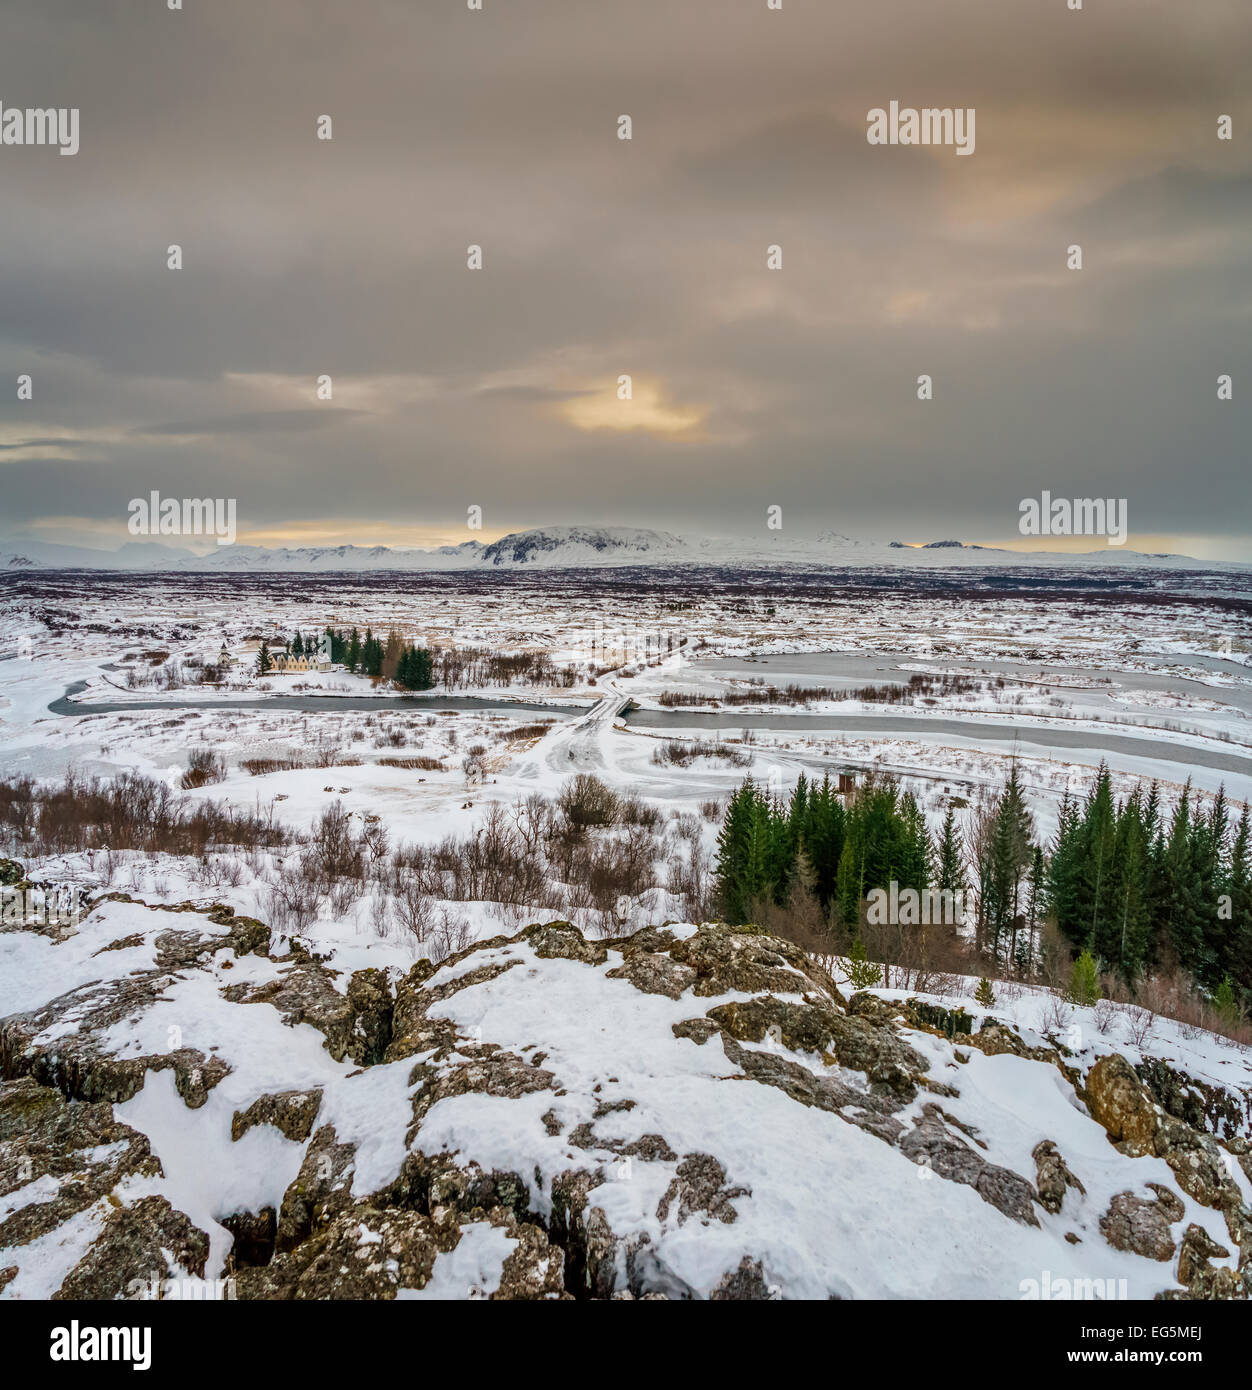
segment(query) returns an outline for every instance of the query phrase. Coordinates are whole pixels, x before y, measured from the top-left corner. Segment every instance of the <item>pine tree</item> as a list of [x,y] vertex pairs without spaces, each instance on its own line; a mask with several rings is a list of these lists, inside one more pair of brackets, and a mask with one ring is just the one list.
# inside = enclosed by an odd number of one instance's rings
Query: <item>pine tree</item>
[[807,790],[805,818],[801,839],[812,864],[816,878],[816,891],[824,909],[829,907],[835,895],[838,867],[843,848],[846,816],[843,803],[832,789],[827,774],[820,787]]
[[992,958],[998,958],[1005,935],[1009,938],[1009,960],[1013,959],[1016,951],[1016,940],[1025,903],[1026,873],[1034,858],[1033,821],[1028,811],[1015,760],[997,805],[992,829],[986,890],[988,900],[986,914]]
[[1201,884],[1191,817],[1190,784],[1188,780],[1171,820],[1161,866],[1165,937],[1179,964],[1190,973],[1195,973],[1203,958],[1203,933],[1200,917]]
[[1078,945],[1086,937],[1081,917],[1079,882],[1081,826],[1077,806],[1066,792],[1060,809],[1057,832],[1053,842],[1047,877],[1048,901],[1061,931],[1073,945]]
[[293,656],[302,656],[304,652],[304,645],[301,635],[297,629],[291,648]]
[[1070,1002],[1082,1005],[1093,1005],[1101,996],[1097,967],[1090,950],[1084,950],[1074,962],[1068,992]]
[[856,991],[871,988],[878,983],[881,977],[881,971],[877,964],[867,961],[866,948],[859,936],[851,945],[847,970],[848,981]]
[[346,664],[349,671],[355,673],[361,660],[361,641],[357,630],[354,626],[349,637],[345,658]]
[[1146,967],[1150,945],[1149,848],[1143,816],[1142,796],[1137,788],[1135,793],[1117,810],[1111,871],[1110,911],[1098,922],[1094,946],[1096,955],[1107,962],[1128,982],[1135,980]]
[[740,925],[749,921],[750,905],[759,892],[760,863],[759,822],[759,793],[750,778],[730,797],[718,839],[715,868],[717,897],[722,915],[730,925]]
[[1220,923],[1225,929],[1220,957],[1221,968],[1247,996],[1252,996],[1252,827],[1249,810],[1245,804],[1236,828],[1226,868],[1224,890],[1229,902],[1223,905],[1230,914]]
[[935,853],[938,889],[964,893],[967,889],[964,859],[955,822],[955,809],[949,806],[941,830],[939,844]]
[[412,655],[412,688],[419,690],[432,689],[435,683],[434,679],[433,660],[431,652],[424,648],[415,648]]
[[1229,975],[1224,975],[1213,996],[1214,1007],[1223,1021],[1229,1024],[1236,1020],[1238,1013],[1238,1005],[1232,981]]
[[981,1007],[988,1008],[993,1008],[997,1000],[991,982],[986,977],[982,977],[975,992],[974,998]]
[[262,642],[258,655],[257,664],[258,675],[263,675],[269,672],[272,668],[272,663],[267,642]]

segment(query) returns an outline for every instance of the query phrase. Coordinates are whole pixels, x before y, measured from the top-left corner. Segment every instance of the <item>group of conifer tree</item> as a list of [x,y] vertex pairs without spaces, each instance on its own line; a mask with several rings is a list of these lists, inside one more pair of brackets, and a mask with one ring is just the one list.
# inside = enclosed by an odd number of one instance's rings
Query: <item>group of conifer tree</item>
[[344,665],[349,671],[372,677],[392,680],[402,689],[429,690],[435,685],[433,656],[428,648],[404,643],[397,633],[390,633],[384,643],[367,628],[363,637],[354,626],[350,631],[327,629],[330,640],[332,662]]
[[797,890],[816,895],[826,920],[854,940],[858,936],[868,894],[875,889],[947,890],[967,894],[974,947],[993,961],[1032,972],[1042,925],[1053,920],[1075,953],[1089,950],[1100,967],[1131,984],[1159,967],[1177,964],[1209,991],[1252,1003],[1252,831],[1246,806],[1235,819],[1222,792],[1203,806],[1187,785],[1172,812],[1164,810],[1156,783],[1115,802],[1108,770],[1102,766],[1092,790],[1081,801],[1066,796],[1051,844],[1040,844],[1015,762],[1003,787],[989,804],[973,810],[962,829],[950,807],[937,837],[930,836],[917,801],[889,778],[872,775],[846,795],[801,777],[789,800],[773,799],[749,778],[731,797],[718,842],[716,868],[719,907],[728,922],[745,923],[767,903],[786,909]]
[[1072,945],[1085,947],[1129,981],[1171,957],[1205,987],[1216,990],[1227,977],[1236,989],[1252,996],[1252,830],[1246,805],[1235,820],[1222,790],[1205,807],[1187,785],[1170,813],[1162,805],[1157,784],[1115,803],[1107,769],[1102,767],[1095,786],[1081,803],[1066,798],[1047,868],[1047,897],[1058,925]]

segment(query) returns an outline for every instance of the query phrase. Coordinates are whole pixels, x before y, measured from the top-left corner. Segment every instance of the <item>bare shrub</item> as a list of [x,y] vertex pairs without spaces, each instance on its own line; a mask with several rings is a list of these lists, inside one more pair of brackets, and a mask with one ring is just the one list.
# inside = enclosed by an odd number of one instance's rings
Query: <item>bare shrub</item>
[[320,899],[316,886],[301,872],[294,872],[287,866],[275,871],[267,886],[268,894],[265,915],[268,923],[286,935],[292,935],[303,931],[316,917]]
[[688,854],[676,853],[669,859],[666,890],[680,901],[682,914],[685,920],[697,923],[711,919],[714,912],[713,897],[715,885],[713,879],[711,858],[698,841],[690,843]]
[[24,851],[42,856],[99,849],[170,853],[202,859],[211,846],[281,846],[290,842],[291,834],[275,822],[272,809],[242,812],[209,800],[193,801],[180,797],[165,783],[129,771],[109,780],[85,777],[71,769],[62,782],[38,786],[26,781],[0,783],[0,838],[12,842],[19,837]]
[[1142,1049],[1154,1032],[1156,1021],[1156,1014],[1149,1008],[1140,1004],[1127,1004],[1122,1009],[1127,1037],[1135,1046]]
[[344,879],[361,880],[363,876],[363,857],[361,840],[353,834],[348,815],[341,801],[336,800],[324,810],[316,825],[303,858],[309,876],[329,887]]
[[589,774],[578,774],[565,784],[558,797],[558,804],[562,813],[570,824],[579,829],[613,824],[618,814],[619,798],[599,779]]
[[226,775],[226,767],[223,757],[207,748],[194,749],[190,754],[188,769],[182,776],[180,784],[183,789],[190,789],[224,780]]
[[1097,1030],[1101,1035],[1109,1035],[1120,1011],[1118,1005],[1108,998],[1102,998],[1094,1005],[1094,1023]]
[[252,758],[241,760],[240,766],[252,776],[262,776],[277,772],[299,770],[313,765],[303,759],[296,757],[286,758]]
[[752,762],[752,755],[741,748],[725,743],[702,740],[683,741],[677,740],[664,740],[653,750],[652,763],[661,766],[686,766],[700,758],[724,761],[735,767],[749,767]]
[[1072,1014],[1072,1007],[1064,997],[1063,993],[1049,991],[1043,1014],[1043,1031],[1048,1034],[1055,1034],[1068,1027]]
[[429,959],[437,962],[466,949],[472,944],[474,937],[473,929],[468,919],[442,907],[430,931],[428,946]]
[[434,920],[433,902],[424,890],[420,878],[410,870],[396,867],[390,882],[396,916],[402,928],[417,941],[423,941],[429,936]]

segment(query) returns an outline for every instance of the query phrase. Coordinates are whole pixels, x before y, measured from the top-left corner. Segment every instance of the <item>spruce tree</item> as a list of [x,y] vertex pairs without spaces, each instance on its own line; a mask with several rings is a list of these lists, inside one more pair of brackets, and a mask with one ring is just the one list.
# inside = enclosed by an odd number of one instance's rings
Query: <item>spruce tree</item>
[[957,893],[966,891],[966,880],[964,860],[959,835],[956,828],[954,808],[949,807],[942,825],[939,842],[935,856],[938,889]]

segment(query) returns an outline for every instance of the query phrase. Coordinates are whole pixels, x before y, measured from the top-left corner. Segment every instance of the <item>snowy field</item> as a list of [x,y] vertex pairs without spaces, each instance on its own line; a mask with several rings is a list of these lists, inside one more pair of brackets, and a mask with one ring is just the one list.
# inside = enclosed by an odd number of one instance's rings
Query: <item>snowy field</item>
[[[92,1055],[144,1063],[177,1047],[227,1064],[192,1109],[181,1062],[153,1067],[113,1114],[160,1159],[14,1253],[0,1297],[49,1297],[81,1264],[112,1210],[159,1196],[208,1236],[205,1279],[233,1270],[238,1214],[280,1208],[320,1142],[261,1123],[238,1135],[238,1115],[274,1093],[316,1093],[318,1121],[353,1151],[350,1192],[360,1248],[394,1239],[368,1200],[401,1178],[419,1120],[422,1151],[469,1155],[484,1169],[535,1174],[530,1208],[551,1236],[567,1218],[561,1175],[587,1152],[601,1164],[595,1193],[609,1252],[587,1286],[704,1297],[742,1276],[783,1297],[1022,1297],[1031,1280],[1108,1279],[1128,1297],[1150,1297],[1172,1283],[1158,1257],[1104,1243],[1102,1219],[1119,1194],[1175,1181],[1166,1156],[1130,1157],[1115,1149],[1074,1091],[1101,1057],[1158,1060],[1214,1092],[1252,1096],[1252,1057],[1230,1041],[1161,1019],[1147,1029],[1132,1009],[1063,1005],[1048,991],[1007,985],[990,1009],[974,1003],[975,980],[948,980],[932,1003],[1010,1027],[1016,1052],[964,1046],[908,1018],[882,1047],[905,1045],[913,1078],[889,1104],[841,1052],[736,1031],[720,1010],[753,1001],[755,985],[715,974],[691,996],[692,904],[704,895],[724,801],[747,775],[784,797],[799,777],[889,771],[916,797],[932,829],[995,791],[1015,757],[1041,837],[1051,836],[1062,795],[1084,793],[1106,759],[1116,797],[1156,779],[1168,804],[1188,780],[1204,800],[1223,786],[1236,809],[1252,795],[1252,618],[1236,577],[1097,591],[971,593],[970,580],[795,583],[679,573],[651,576],[445,577],[236,577],[40,574],[0,581],[0,753],[5,779],[150,775],[193,804],[214,802],[305,837],[341,810],[359,856],[429,855],[445,840],[468,846],[507,822],[521,844],[576,776],[596,777],[630,808],[611,852],[643,855],[634,890],[605,900],[539,891],[526,901],[462,894],[406,911],[381,869],[303,906],[284,898],[299,842],[183,854],[98,847],[26,862],[26,875],[107,894],[73,933],[0,932],[0,1017],[36,1013],[20,1034],[32,1057],[91,1033]],[[392,632],[423,646],[546,654],[560,681],[456,685],[402,703],[394,690],[343,670],[258,675],[255,642],[329,627]],[[421,1277],[394,1276],[387,1297],[467,1297],[493,1294],[538,1236],[496,1208],[473,1208]],[[367,1059],[330,1047],[328,1016],[366,976],[386,981],[389,1044]],[[1014,1174],[1032,1177],[1043,1141],[1054,1143],[1082,1183],[1055,1212],[1014,1213]],[[1168,1226],[1223,1248],[1212,1270],[1243,1268],[1219,1209],[1184,1190]],[[951,1158],[953,1130],[972,1138],[986,1183],[930,1172],[930,1146]],[[399,1048],[404,982],[422,995],[423,1025],[459,1041]],[[61,1190],[47,1174],[0,1197],[0,1226]],[[588,940],[546,952],[519,931],[560,916]],[[92,1001],[136,978],[160,983],[105,1024]],[[270,953],[226,948],[233,920],[255,917],[271,929]],[[494,1066],[495,1049],[518,1066],[477,1092],[440,1067]],[[636,957],[614,941],[660,922],[688,922]],[[864,694],[920,675],[940,682],[906,703]],[[813,1003],[807,985],[770,984],[781,1019]],[[1227,1153],[1226,1205],[1252,1202],[1248,1170]],[[296,979],[317,992],[287,1014],[238,1001],[285,999]],[[193,755],[210,755],[217,772],[200,786],[183,783]],[[826,1078],[822,1102],[795,1103],[804,1073]],[[197,678],[224,648],[237,658],[216,683]],[[819,698],[768,699],[769,686],[821,688]],[[525,1274],[550,1293],[550,1251]],[[911,991],[882,986],[880,998],[903,1006]],[[725,1041],[705,1041],[715,1012]],[[680,983],[652,988],[654,969]]]

